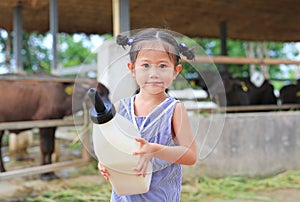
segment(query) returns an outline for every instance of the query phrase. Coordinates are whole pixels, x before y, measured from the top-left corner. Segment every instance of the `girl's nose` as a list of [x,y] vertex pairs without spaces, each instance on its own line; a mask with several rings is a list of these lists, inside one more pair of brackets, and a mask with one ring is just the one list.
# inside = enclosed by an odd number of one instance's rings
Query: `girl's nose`
[[149,73],[150,78],[157,78],[159,75],[156,67],[155,66],[151,66]]

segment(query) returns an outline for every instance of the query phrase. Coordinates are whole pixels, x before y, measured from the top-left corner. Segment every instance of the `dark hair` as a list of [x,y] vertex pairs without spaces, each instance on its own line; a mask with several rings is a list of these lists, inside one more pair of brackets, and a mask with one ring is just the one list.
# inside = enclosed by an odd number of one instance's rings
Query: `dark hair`
[[132,37],[127,37],[129,36],[119,34],[116,39],[117,44],[122,46],[123,48],[127,45],[131,46],[131,48],[129,52],[130,54],[130,60],[134,63],[140,50],[142,49],[142,44],[141,42],[149,41],[153,40],[160,41],[163,47],[174,60],[175,65],[179,64],[180,57],[180,53],[185,56],[188,60],[191,60],[195,58],[193,50],[189,49],[184,43],[180,43],[178,44],[174,37],[166,30],[164,30],[153,28],[149,28],[139,32],[135,35]]

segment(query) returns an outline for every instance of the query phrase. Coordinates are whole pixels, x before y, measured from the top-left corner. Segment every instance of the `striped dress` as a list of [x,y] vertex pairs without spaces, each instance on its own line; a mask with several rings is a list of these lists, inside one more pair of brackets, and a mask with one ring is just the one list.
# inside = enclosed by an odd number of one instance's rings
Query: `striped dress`
[[[176,104],[178,101],[171,97],[168,97],[161,103],[146,117],[139,117],[134,115],[134,100],[135,96],[120,100],[119,110],[118,112],[138,127],[141,137],[152,143],[158,143],[164,145],[172,146],[176,145],[172,138],[172,117]],[[153,170],[151,182],[149,190],[147,193],[134,195],[121,196],[117,195],[112,189],[111,202],[160,202],[180,202],[180,197],[182,174],[182,170],[181,165],[172,163],[156,158],[152,158],[151,162],[153,166]]]

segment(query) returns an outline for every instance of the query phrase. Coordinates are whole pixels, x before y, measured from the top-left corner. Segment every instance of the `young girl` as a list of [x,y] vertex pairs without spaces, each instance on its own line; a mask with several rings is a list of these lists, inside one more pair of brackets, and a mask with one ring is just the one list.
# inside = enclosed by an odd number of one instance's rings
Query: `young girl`
[[[181,164],[186,165],[193,165],[197,160],[196,148],[187,113],[182,103],[169,96],[166,91],[183,67],[179,63],[181,53],[189,59],[194,59],[194,53],[182,43],[178,44],[174,37],[166,31],[152,28],[141,31],[132,38],[120,35],[117,38],[117,43],[122,46],[131,45],[130,53],[130,61],[127,66],[136,80],[139,87],[139,93],[129,98],[126,98],[118,103],[116,107],[119,113],[128,119],[138,127],[142,138],[137,138],[136,141],[140,143],[140,149],[132,154],[135,155],[140,155],[140,160],[134,171],[138,175],[146,175],[147,164],[152,163],[153,169],[151,184],[148,192],[143,194],[120,196],[112,191],[111,201],[130,201],[134,202],[145,201],[170,202],[180,201],[180,196],[182,172]],[[98,163],[99,170],[107,181],[109,178],[109,172]]]

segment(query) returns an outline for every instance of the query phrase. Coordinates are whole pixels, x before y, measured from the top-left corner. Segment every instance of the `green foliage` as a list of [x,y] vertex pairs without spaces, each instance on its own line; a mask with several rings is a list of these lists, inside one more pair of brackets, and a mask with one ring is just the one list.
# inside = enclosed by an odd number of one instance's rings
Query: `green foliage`
[[[195,38],[194,40],[204,49],[207,55],[212,56],[220,56],[221,54],[221,46],[220,41],[221,40],[217,39]],[[227,42],[227,55],[231,57],[246,57],[246,51],[245,53],[244,43],[246,42],[239,40],[232,40],[228,39]],[[284,43],[276,42],[263,42],[266,43],[267,48],[269,51],[268,53],[270,58],[286,58],[286,54],[283,51]],[[246,65],[225,65],[228,70],[228,71],[238,76],[249,76],[249,65],[245,64]],[[281,70],[280,71],[279,65],[277,65],[270,68],[269,67],[269,71],[271,78],[276,78],[276,77]],[[218,69],[220,69],[222,65],[217,65]],[[295,54],[297,53],[295,50]]]
[[[49,34],[42,34],[35,32],[31,33],[23,32],[23,44],[22,55],[23,65],[24,71],[29,72],[42,72],[51,73],[51,68],[52,52],[50,45],[51,38]],[[59,63],[65,68],[80,65],[84,63],[88,64],[96,61],[97,55],[91,52],[91,41],[90,36],[83,34],[78,34],[70,35],[63,33],[58,33],[58,57]],[[0,30],[0,52],[4,55],[6,48],[6,46],[10,45],[10,53],[9,58],[13,58],[12,43],[11,44],[7,44],[8,37],[4,37],[6,32],[4,30]],[[11,70],[10,64],[6,64],[5,65],[6,61],[0,61],[0,67],[6,67],[10,72]],[[112,35],[104,35],[104,38],[108,38]],[[8,36],[10,33],[7,33]]]
[[68,67],[75,66],[79,65],[83,63],[89,63],[95,60],[97,56],[96,53],[92,54],[89,47],[85,46],[84,41],[89,41],[89,40],[88,36],[82,34],[80,40],[76,40],[74,36],[62,33],[58,35],[58,39],[61,49],[60,47],[59,56],[59,60],[63,67]]
[[57,192],[51,191],[47,191],[39,195],[30,196],[25,200],[29,202],[49,201],[54,202],[56,201],[67,202],[71,201],[74,202],[99,201],[109,201],[110,197],[111,190],[110,185],[107,181],[106,183],[100,185],[91,183],[79,183],[72,185],[71,186],[67,188]]
[[23,67],[26,72],[43,72],[50,73],[51,69],[50,68],[50,52],[51,52],[43,43],[45,36],[44,34],[40,34],[35,32],[33,33],[29,33],[23,32],[23,63]]

